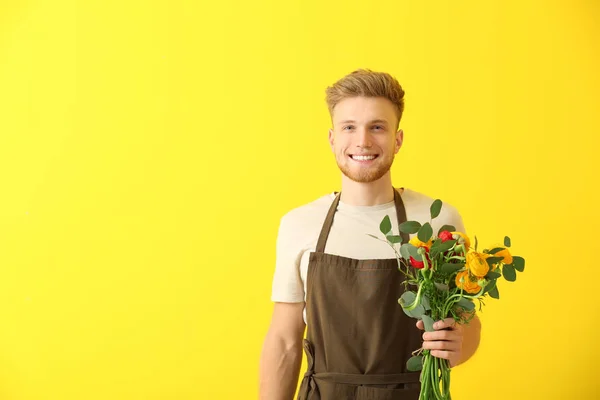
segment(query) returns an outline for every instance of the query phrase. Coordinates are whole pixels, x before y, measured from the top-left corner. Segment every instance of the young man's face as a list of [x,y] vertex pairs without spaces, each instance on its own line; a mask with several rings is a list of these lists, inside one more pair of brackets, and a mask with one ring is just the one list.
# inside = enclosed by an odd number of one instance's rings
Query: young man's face
[[333,110],[333,129],[329,129],[329,141],[339,167],[343,174],[354,181],[364,183],[376,181],[385,175],[389,170],[397,153],[402,145],[403,135],[402,130],[395,130],[398,124],[397,117],[393,103],[386,98],[360,97],[346,98],[338,103]]

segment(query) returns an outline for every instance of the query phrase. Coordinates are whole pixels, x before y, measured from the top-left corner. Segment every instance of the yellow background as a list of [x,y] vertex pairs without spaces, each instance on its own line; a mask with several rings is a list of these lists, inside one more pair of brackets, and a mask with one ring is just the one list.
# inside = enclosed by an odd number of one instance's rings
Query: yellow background
[[406,89],[405,142],[392,169],[393,182],[446,200],[460,209],[470,235],[476,234],[483,246],[511,235],[514,252],[526,258],[526,268],[515,283],[500,282],[501,301],[489,301],[481,316],[483,323],[482,344],[474,359],[452,371],[454,399],[594,399],[600,396],[597,374],[598,347],[597,232],[599,221],[597,179],[599,169],[600,7],[597,1],[263,1],[1,1],[0,7],[0,398],[7,400],[256,399],[259,355],[271,312],[270,294],[278,219],[290,209],[338,188],[340,175],[327,143],[328,118],[323,90],[345,74],[362,67],[391,72]]

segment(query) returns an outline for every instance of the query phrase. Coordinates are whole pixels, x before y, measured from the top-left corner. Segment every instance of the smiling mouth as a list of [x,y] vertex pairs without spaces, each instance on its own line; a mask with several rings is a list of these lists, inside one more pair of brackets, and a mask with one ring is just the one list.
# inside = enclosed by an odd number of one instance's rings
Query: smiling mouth
[[377,154],[365,155],[352,155],[351,153],[350,158],[356,161],[368,161],[373,160],[379,156]]

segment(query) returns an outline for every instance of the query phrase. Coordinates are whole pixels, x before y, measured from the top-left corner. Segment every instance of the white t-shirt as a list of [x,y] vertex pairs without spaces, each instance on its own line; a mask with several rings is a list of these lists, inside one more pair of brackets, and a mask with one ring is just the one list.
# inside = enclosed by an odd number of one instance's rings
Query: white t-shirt
[[[328,211],[336,195],[332,192],[309,203],[291,210],[281,218],[276,244],[276,264],[273,278],[271,300],[275,302],[285,302],[289,303],[304,302],[306,298],[306,280],[310,253],[315,251],[318,238]],[[378,228],[385,215],[389,216],[392,223],[392,233],[399,235],[395,205],[393,201],[388,203],[374,206],[353,206],[344,203],[340,200],[325,247],[325,253],[357,259],[383,259],[396,257],[390,245],[367,235],[371,234],[383,239],[383,235]],[[418,221],[423,224],[430,221],[430,207],[434,199],[426,195],[405,187],[401,195],[406,212],[407,220]],[[434,234],[444,225],[453,225],[457,231],[466,233],[461,216],[455,207],[443,201],[441,212],[431,223]],[[306,323],[306,308],[302,314]],[[411,233],[410,238],[417,235]]]

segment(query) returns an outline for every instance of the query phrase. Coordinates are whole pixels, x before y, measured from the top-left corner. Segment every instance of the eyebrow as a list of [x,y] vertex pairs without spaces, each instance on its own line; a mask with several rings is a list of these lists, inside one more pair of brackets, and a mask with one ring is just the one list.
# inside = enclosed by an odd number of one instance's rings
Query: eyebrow
[[[389,123],[385,120],[381,119],[378,119],[374,120],[368,122],[370,123]],[[350,123],[354,123],[357,121],[351,120],[340,121],[341,124]]]

